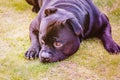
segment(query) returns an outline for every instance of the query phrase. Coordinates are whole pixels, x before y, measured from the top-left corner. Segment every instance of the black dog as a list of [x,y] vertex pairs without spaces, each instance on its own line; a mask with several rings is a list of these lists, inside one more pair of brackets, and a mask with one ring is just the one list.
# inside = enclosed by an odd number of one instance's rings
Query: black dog
[[[120,46],[115,43],[112,38],[111,33],[111,27],[108,19],[107,16],[99,11],[92,2],[91,0],[27,0],[30,4],[31,2],[34,7],[32,8],[36,11],[35,12],[40,9],[40,10],[37,17],[33,20],[30,26],[30,32],[31,46],[25,54],[26,58],[30,59],[33,58],[40,57],[38,58],[42,61],[40,62],[54,62],[62,60],[66,58],[75,53],[78,49],[80,45],[80,42],[84,39],[92,37],[97,37],[101,39],[105,48],[108,52],[112,54],[116,54],[120,52]],[[37,5],[37,6],[34,5],[38,4]]]

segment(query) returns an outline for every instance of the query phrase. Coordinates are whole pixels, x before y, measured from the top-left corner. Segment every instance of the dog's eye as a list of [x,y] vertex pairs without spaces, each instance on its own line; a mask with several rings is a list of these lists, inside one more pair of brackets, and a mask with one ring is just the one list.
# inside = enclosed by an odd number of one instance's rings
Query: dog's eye
[[63,46],[63,43],[59,42],[55,42],[53,43],[54,47],[59,48]]

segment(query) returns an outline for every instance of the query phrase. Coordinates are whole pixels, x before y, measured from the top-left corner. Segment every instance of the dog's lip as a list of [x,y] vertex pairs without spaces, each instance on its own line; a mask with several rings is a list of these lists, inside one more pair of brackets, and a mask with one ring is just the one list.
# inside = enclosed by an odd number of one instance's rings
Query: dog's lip
[[39,58],[40,62],[45,63],[47,63],[51,62],[51,58],[47,59],[49,58],[43,58],[41,57]]

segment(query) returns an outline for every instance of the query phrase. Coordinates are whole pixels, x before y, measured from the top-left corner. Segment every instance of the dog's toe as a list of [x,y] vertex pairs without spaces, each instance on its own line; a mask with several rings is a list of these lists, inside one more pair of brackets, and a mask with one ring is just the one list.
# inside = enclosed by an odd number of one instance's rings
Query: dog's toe
[[39,53],[39,49],[28,49],[30,50],[26,51],[25,56],[26,59],[33,59],[38,58]]
[[120,52],[120,46],[115,43],[111,43],[110,45],[106,47],[107,51],[111,53],[109,54],[119,54]]

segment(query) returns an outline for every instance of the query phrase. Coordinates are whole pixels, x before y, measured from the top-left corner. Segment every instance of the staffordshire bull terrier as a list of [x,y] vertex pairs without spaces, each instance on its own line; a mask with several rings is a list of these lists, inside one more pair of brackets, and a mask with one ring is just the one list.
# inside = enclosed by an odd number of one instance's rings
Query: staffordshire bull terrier
[[[30,47],[25,54],[25,57],[28,59],[34,59],[38,57],[39,57],[40,61],[43,62],[54,62],[63,60],[67,58],[73,54],[78,50],[80,46],[80,42],[86,38],[97,37],[102,41],[105,48],[110,54],[118,54],[120,51],[120,46],[113,41],[111,34],[111,26],[109,22],[108,17],[104,14],[100,12],[92,2],[92,0],[26,0],[28,3],[33,5],[33,11],[37,12],[39,10],[38,15],[31,23],[29,28],[30,34],[31,45]],[[37,8],[36,6],[37,4]]]

